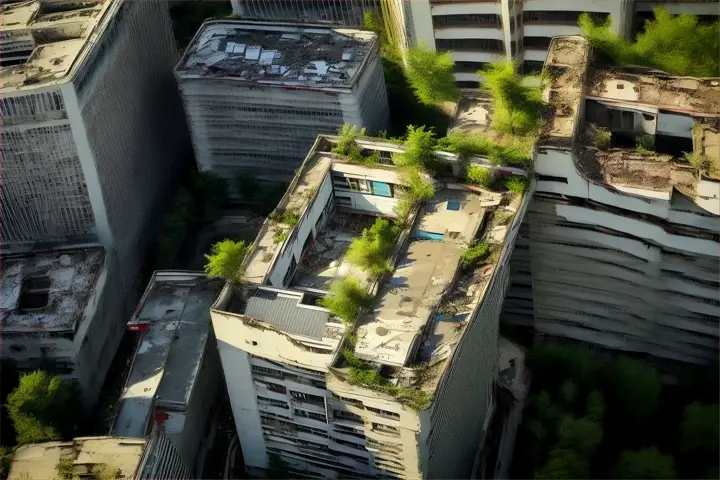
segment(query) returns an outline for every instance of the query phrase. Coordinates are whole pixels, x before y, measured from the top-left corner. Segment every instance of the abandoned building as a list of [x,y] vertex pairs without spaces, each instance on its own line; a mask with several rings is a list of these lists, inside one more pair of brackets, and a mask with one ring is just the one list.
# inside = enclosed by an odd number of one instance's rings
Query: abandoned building
[[345,122],[365,128],[371,134],[386,128],[389,117],[384,78],[379,53],[379,43],[375,34],[368,31],[303,25],[221,20],[204,22],[175,69],[191,133],[199,170],[213,172],[229,180],[241,173],[263,180],[290,181],[318,134],[334,134]]

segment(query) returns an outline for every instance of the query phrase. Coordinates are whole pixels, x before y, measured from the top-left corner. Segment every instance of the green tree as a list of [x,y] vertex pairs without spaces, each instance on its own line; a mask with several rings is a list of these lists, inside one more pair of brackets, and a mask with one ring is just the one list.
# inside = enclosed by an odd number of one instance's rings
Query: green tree
[[719,434],[720,430],[719,413],[720,405],[716,404],[711,405],[695,402],[685,408],[681,425],[681,451],[685,454],[704,456],[714,459],[717,463],[720,447]]
[[562,411],[556,403],[552,399],[550,395],[547,391],[542,391],[538,396],[535,403],[537,417],[545,428],[549,431],[556,432],[558,424],[563,415]]
[[620,407],[624,420],[638,426],[645,425],[657,411],[662,387],[661,379],[658,373],[650,366],[639,361],[627,358],[620,358],[613,363],[610,368],[608,382],[608,388],[614,404]]
[[434,149],[436,145],[436,141],[434,137],[434,133],[432,129],[427,129],[423,126],[416,127],[409,124],[404,144],[405,150],[403,153],[397,153],[393,155],[393,162],[400,167],[412,166],[417,167],[424,167],[433,161],[435,157]]
[[158,268],[170,268],[176,265],[179,256],[188,233],[189,228],[193,221],[195,213],[195,204],[192,196],[187,189],[182,188],[174,195],[171,210],[164,218],[163,227],[158,237],[158,246],[156,258]]
[[372,304],[372,297],[365,291],[357,280],[351,277],[348,277],[341,280],[333,282],[330,289],[330,295],[326,296],[319,301],[320,305],[328,309],[335,315],[347,323],[352,323],[361,312]]
[[588,396],[586,403],[586,417],[590,420],[597,422],[602,421],[606,410],[606,404],[603,396],[601,392],[594,390]]
[[78,412],[79,390],[74,382],[68,382],[41,370],[21,376],[19,386],[9,394],[7,400],[7,405],[17,436],[17,444],[35,443],[66,438],[71,434],[72,428]]
[[225,239],[212,245],[210,254],[205,254],[207,262],[204,268],[205,273],[210,277],[220,277],[234,283],[239,283],[242,278],[242,265],[247,255],[252,248],[253,244],[248,244],[243,241],[234,241],[229,239]]
[[586,458],[572,450],[555,447],[550,451],[547,462],[540,468],[535,471],[534,478],[551,480],[562,479],[582,479],[589,478],[589,464]]
[[378,218],[371,227],[363,230],[361,237],[353,240],[346,255],[346,259],[369,273],[374,278],[378,278],[383,274],[392,270],[392,266],[388,262],[388,258],[399,233],[399,228],[382,218]]
[[616,468],[616,477],[622,479],[672,479],[677,478],[674,464],[674,460],[672,456],[663,454],[654,446],[636,451],[624,451],[620,453]]
[[566,409],[571,409],[574,405],[577,399],[578,395],[578,387],[576,383],[571,380],[566,380],[568,381],[564,382],[560,389],[559,395],[562,402],[565,405]]
[[558,426],[558,442],[557,447],[574,451],[585,458],[590,459],[594,454],[601,443],[603,438],[603,430],[601,424],[586,418],[575,419],[572,415],[564,415]]
[[608,61],[618,64],[634,64],[657,68],[673,75],[710,77],[719,75],[720,41],[720,23],[700,24],[696,16],[688,14],[673,16],[662,8],[654,9],[655,19],[646,22],[644,32],[639,35],[634,43],[611,31],[612,20],[608,17],[603,23],[595,23],[588,14],[580,15],[579,23],[584,33],[596,51]]
[[481,86],[491,97],[494,111],[493,116],[493,127],[498,132],[518,135],[535,134],[539,129],[543,104],[540,89],[526,84],[522,76],[516,73],[514,63],[510,61],[503,61],[489,64],[477,74],[483,78]]
[[406,73],[408,80],[418,99],[422,104],[436,106],[442,103],[455,101],[459,95],[459,89],[455,83],[454,70],[455,65],[450,52],[442,53],[430,50],[421,44],[407,51],[407,62]]

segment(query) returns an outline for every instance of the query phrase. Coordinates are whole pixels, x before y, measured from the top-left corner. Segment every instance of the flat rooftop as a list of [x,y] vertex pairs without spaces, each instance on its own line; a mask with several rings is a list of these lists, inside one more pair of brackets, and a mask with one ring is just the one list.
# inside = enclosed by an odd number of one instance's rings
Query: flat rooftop
[[155,406],[182,410],[187,406],[194,387],[210,332],[210,309],[222,287],[222,282],[210,279],[200,272],[158,271],[154,275],[144,294],[139,306],[128,325],[146,328],[138,345],[129,376],[119,403],[118,409],[111,431],[113,435],[136,437],[144,436]]
[[269,85],[287,85],[319,88],[350,87],[356,81],[369,53],[377,43],[377,36],[370,31],[329,27],[309,24],[273,23],[226,20],[212,20],[204,23],[190,44],[176,68],[176,74],[182,78],[230,78],[240,81]]
[[93,296],[97,281],[104,267],[105,251],[102,247],[89,247],[87,248],[66,249],[33,254],[9,255],[2,258],[2,284],[0,292],[0,310],[4,332],[74,332],[78,323],[84,318],[89,299]]
[[[51,1],[33,1],[5,4],[0,15],[2,32],[9,32],[9,39],[5,44],[22,43],[16,50],[27,50],[27,44],[31,45],[33,49],[29,57],[24,63],[0,67],[0,89],[5,93],[25,89],[31,89],[42,85],[62,83],[74,67],[78,65],[77,61],[85,49],[93,48],[94,43],[89,42],[90,37],[99,31],[97,27],[109,16],[104,14],[116,3],[111,0],[85,0],[81,2],[69,0]],[[11,54],[6,50],[5,55]]]
[[409,242],[398,258],[391,278],[385,283],[376,297],[372,312],[361,316],[357,322],[357,341],[355,352],[358,357],[394,366],[403,366],[409,361],[411,352],[416,348],[424,330],[438,306],[443,296],[453,283],[463,252],[476,235],[485,215],[486,210],[479,196],[464,190],[443,189],[437,192],[435,198],[427,203],[420,212]]
[[709,116],[720,117],[720,78],[710,78],[676,77],[652,70],[646,73],[637,73],[645,69],[626,67],[612,67],[592,71],[588,78],[586,97],[656,107],[665,111],[671,111],[693,116]]
[[454,117],[452,122],[448,129],[448,133],[466,133],[470,134],[483,133],[491,132],[492,109],[491,101],[488,95],[479,89],[463,89],[457,103]]
[[47,479],[60,478],[56,466],[61,459],[73,460],[73,476],[82,477],[93,472],[95,468],[106,466],[111,470],[119,470],[119,476],[111,478],[126,479],[133,479],[143,456],[146,440],[142,438],[104,437],[80,437],[70,441],[57,441],[25,445],[20,447],[14,452],[8,479],[13,480],[38,479]]
[[316,239],[308,253],[304,255],[291,282],[291,287],[295,288],[318,289],[328,291],[332,282],[350,276],[358,280],[361,284],[368,286],[371,281],[368,275],[363,270],[344,259],[352,241],[361,236],[364,229],[371,227],[377,217],[334,209],[323,229],[319,231]]
[[572,145],[583,100],[583,89],[589,64],[590,46],[587,40],[579,36],[569,36],[565,37],[554,37],[551,41],[544,67],[544,72],[550,77],[543,91],[543,100],[550,104],[551,110],[549,114],[545,115],[541,128],[541,136],[538,142],[538,146],[554,146],[566,148]]
[[583,173],[590,179],[615,186],[634,188],[670,193],[673,188],[679,188],[684,194],[694,195],[695,185],[699,180],[696,174],[695,168],[686,163],[674,161],[670,155],[664,155],[653,152],[645,154],[636,152],[630,149],[612,149],[608,151],[602,151],[591,149],[583,149],[577,156],[577,164]]

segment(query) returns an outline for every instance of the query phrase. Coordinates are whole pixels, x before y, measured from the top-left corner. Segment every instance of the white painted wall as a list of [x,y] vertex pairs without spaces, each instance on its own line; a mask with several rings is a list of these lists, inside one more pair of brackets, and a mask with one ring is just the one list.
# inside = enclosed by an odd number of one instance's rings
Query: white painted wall
[[415,42],[415,44],[423,43],[426,48],[432,51],[435,51],[435,43],[434,39],[431,9],[429,1],[423,1],[411,0],[405,4],[409,6],[410,15],[410,19],[412,23],[411,28]]
[[277,259],[272,271],[268,277],[272,285],[278,287],[282,287],[284,278],[291,264],[293,256],[298,264],[299,264],[303,246],[306,240],[311,233],[317,237],[317,233],[315,230],[315,224],[322,214],[327,201],[332,194],[332,185],[329,172],[322,181],[314,199],[308,206],[287,242],[283,245],[283,249]]

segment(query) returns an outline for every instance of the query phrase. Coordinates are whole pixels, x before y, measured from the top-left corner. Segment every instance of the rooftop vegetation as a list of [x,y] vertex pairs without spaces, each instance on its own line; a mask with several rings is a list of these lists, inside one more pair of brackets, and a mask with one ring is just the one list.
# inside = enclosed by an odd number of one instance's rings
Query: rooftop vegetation
[[528,185],[528,179],[525,177],[515,175],[504,181],[504,186],[507,190],[513,194],[518,195],[524,194],[527,189]]
[[371,167],[380,163],[380,157],[379,152],[375,151],[367,153],[356,143],[357,139],[366,135],[366,128],[360,129],[356,126],[346,123],[338,130],[339,142],[332,148],[332,152],[336,154],[341,155],[350,163]]
[[351,335],[346,337],[345,346],[343,353],[343,357],[349,369],[348,380],[350,384],[367,388],[393,397],[402,403],[418,411],[426,410],[431,405],[432,399],[432,395],[417,388],[411,388],[394,385],[379,372],[370,362],[357,358],[354,352],[356,338]]
[[357,279],[350,277],[333,282],[330,288],[330,294],[322,298],[319,302],[321,306],[328,309],[334,315],[338,317],[346,324],[351,324],[360,313],[371,305],[373,299],[365,290]]
[[464,251],[460,259],[460,263],[464,268],[468,268],[487,258],[490,252],[490,245],[486,242],[475,241]]
[[454,71],[454,62],[451,57],[451,52],[439,52],[428,49],[421,42],[418,46],[410,48],[407,53],[407,61],[406,74],[410,84],[418,100],[423,104],[436,107],[444,102],[452,102],[457,100],[460,91],[455,82]]
[[399,233],[399,227],[382,218],[377,218],[372,226],[363,230],[361,237],[354,239],[351,243],[346,255],[346,259],[368,273],[373,279],[378,278],[387,272],[392,271],[393,266],[389,264],[388,258],[392,250],[396,243]]
[[433,184],[427,177],[423,170],[417,167],[404,167],[400,172],[400,182],[404,185],[405,189],[402,197],[395,208],[395,212],[398,219],[398,223],[403,224],[407,222],[413,209],[422,202],[430,200],[435,196],[435,190]]
[[65,381],[42,370],[38,370],[21,376],[19,384],[8,396],[6,405],[16,433],[16,438],[18,445],[65,439],[72,435],[73,424],[78,413],[78,400],[82,396],[75,382]]
[[704,77],[720,76],[720,41],[720,23],[700,24],[696,16],[688,14],[674,16],[662,8],[654,8],[655,19],[646,22],[644,31],[638,35],[634,42],[627,39],[611,31],[612,20],[609,15],[603,23],[595,23],[587,13],[580,15],[579,22],[584,34],[605,62],[621,65],[639,65],[658,69],[673,75]]
[[210,254],[205,255],[207,262],[204,268],[205,273],[210,277],[219,277],[236,284],[241,282],[243,272],[242,265],[248,253],[252,250],[253,244],[242,241],[234,241],[229,239],[225,239],[212,245]]

